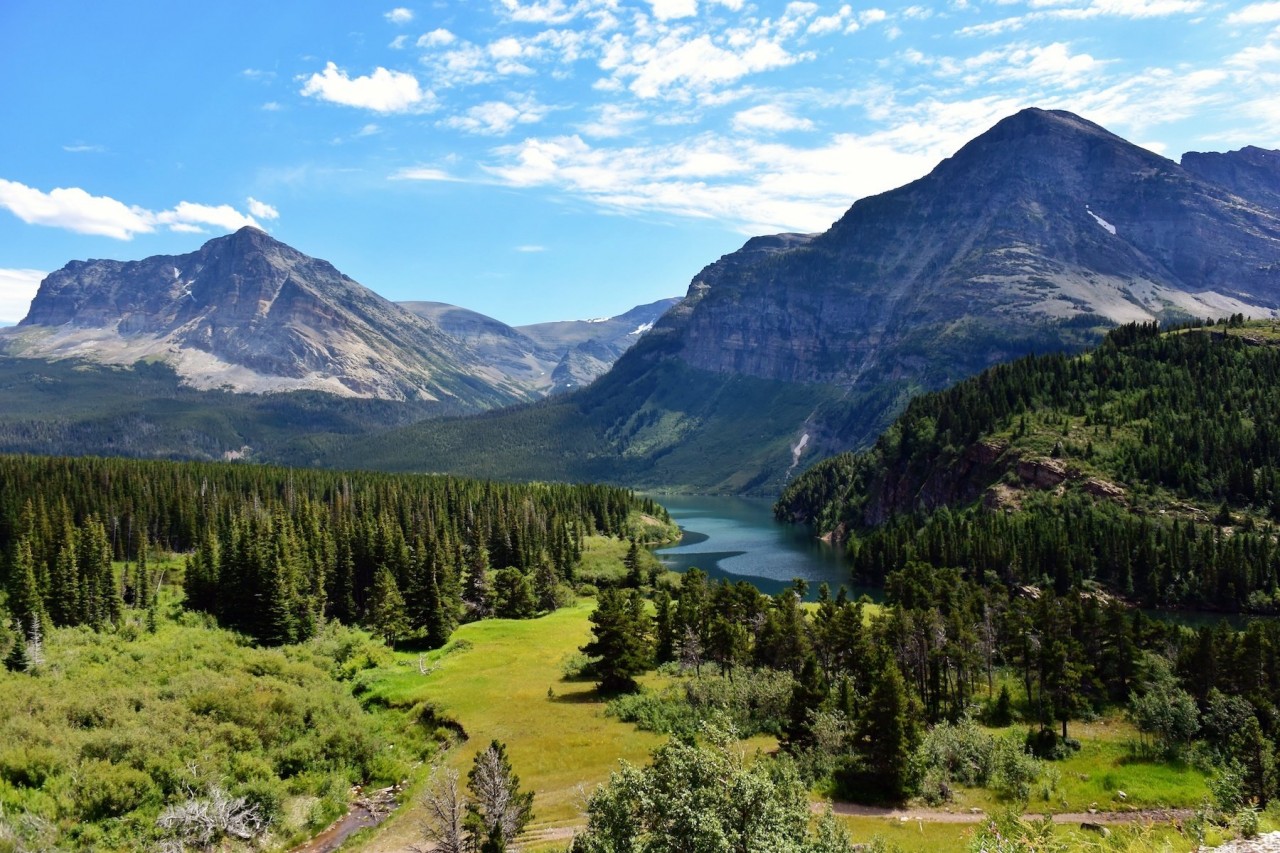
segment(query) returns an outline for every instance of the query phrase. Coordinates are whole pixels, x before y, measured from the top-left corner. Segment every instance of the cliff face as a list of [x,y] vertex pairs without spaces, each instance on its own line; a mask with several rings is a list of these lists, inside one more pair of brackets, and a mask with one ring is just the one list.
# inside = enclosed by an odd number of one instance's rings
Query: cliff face
[[1222,153],[1188,152],[1181,160],[1182,167],[1203,179],[1224,187],[1243,199],[1275,211],[1280,209],[1280,151],[1248,146],[1237,151]]
[[852,388],[866,378],[907,377],[936,372],[935,380],[952,381],[1015,353],[1000,346],[1059,321],[1110,323],[1229,313],[1269,313],[1280,306],[1280,208],[1263,204],[1265,193],[1246,198],[1068,113],[1027,110],[998,124],[916,183],[855,204],[826,234],[761,238],[700,272],[680,312],[669,315],[665,326],[681,321],[679,357],[697,368],[795,382],[826,382]]
[[81,356],[119,364],[150,357],[171,363],[192,386],[254,392],[310,388],[355,397],[438,400],[461,412],[524,399],[527,395],[498,374],[469,346],[348,278],[327,262],[306,255],[251,227],[208,242],[196,252],[178,256],[158,256],[135,262],[101,260],[72,262],[45,278],[26,318],[7,336],[10,353],[46,357]]

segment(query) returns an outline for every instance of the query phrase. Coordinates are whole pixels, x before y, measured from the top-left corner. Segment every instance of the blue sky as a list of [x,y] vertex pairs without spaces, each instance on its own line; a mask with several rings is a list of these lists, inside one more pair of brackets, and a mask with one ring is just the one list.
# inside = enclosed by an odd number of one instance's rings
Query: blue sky
[[1228,150],[1250,144],[1280,149],[1280,2],[1222,3],[1205,0],[956,0],[916,5],[732,0],[535,0],[183,2],[4,0],[0,11],[0,322],[20,319],[41,275],[74,258],[132,259],[191,251],[212,237],[252,222],[392,299],[430,299],[462,305],[514,324],[615,314],[642,302],[683,293],[696,272],[755,233],[823,230],[856,199],[918,178],[969,139],[1024,106],[1069,109],[1176,160],[1186,150]]

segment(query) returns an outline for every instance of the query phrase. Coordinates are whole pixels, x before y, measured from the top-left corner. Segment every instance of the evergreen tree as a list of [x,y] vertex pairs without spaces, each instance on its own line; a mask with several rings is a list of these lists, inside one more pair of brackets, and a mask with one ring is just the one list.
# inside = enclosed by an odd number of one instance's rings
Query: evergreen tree
[[394,577],[389,568],[381,566],[376,573],[373,587],[370,596],[366,619],[366,624],[372,632],[380,636],[391,646],[406,635],[409,626],[405,603]]
[[861,752],[872,777],[887,799],[900,800],[909,794],[911,759],[919,740],[917,713],[898,667],[891,657],[886,659],[872,686],[861,728]]
[[637,687],[634,677],[648,670],[652,664],[651,621],[644,609],[644,601],[636,590],[605,589],[600,592],[596,609],[591,615],[593,639],[580,650],[589,657],[599,659],[594,668],[598,688],[605,692],[630,691]]

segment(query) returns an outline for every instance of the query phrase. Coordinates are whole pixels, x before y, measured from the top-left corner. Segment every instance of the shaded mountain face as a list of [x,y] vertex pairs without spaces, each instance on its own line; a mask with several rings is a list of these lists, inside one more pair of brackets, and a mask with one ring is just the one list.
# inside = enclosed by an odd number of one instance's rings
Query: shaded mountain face
[[1115,323],[1243,314],[1267,317],[1280,308],[1280,212],[1258,193],[1241,192],[1207,179],[1072,114],[1031,109],[1002,121],[914,183],[858,202],[824,234],[759,237],[698,273],[682,300],[596,384],[558,405],[485,418],[481,443],[466,422],[415,439],[415,455],[390,447],[367,452],[366,464],[473,471],[504,458],[524,476],[614,479],[640,486],[683,486],[699,490],[776,493],[790,475],[817,458],[868,443],[917,392],[943,387],[992,365],[1030,352],[1081,349]]
[[401,302],[402,306],[434,323],[447,333],[472,345],[485,361],[513,382],[539,395],[560,394],[587,385],[603,374],[628,349],[671,307],[679,302],[679,298],[668,298],[634,308],[616,317],[586,320],[560,321],[513,327],[474,311],[438,302]]
[[167,362],[192,387],[250,392],[316,390],[352,397],[439,402],[444,411],[465,412],[530,398],[528,393],[485,362],[472,347],[444,333],[439,327],[368,290],[324,261],[310,257],[248,226],[230,235],[211,240],[194,253],[177,256],[158,256],[132,262],[97,260],[72,262],[44,279],[25,320],[3,335],[7,353],[29,357],[83,357],[107,363],[130,364],[143,359]]
[[1223,153],[1209,153],[1191,152],[1184,155],[1181,162],[1182,167],[1203,179],[1225,187],[1247,201],[1269,208],[1273,211],[1280,211],[1280,151],[1248,146],[1238,151]]
[[1030,109],[1001,122],[916,183],[855,204],[826,234],[780,247],[753,240],[741,252],[707,268],[695,279],[683,310],[669,318],[679,337],[677,356],[695,368],[797,382],[826,382],[853,388],[866,377],[905,376],[925,378],[930,386],[950,382],[1012,355],[1000,343],[1053,323],[1097,317],[1099,323],[1265,313],[1280,307],[1280,209],[1244,202],[1229,189],[1207,181],[1074,115]]

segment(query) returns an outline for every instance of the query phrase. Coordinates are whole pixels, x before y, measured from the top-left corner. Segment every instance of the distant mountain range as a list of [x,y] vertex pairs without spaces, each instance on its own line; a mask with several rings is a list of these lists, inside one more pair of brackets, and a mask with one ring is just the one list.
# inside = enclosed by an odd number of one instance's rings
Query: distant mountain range
[[226,455],[308,462],[315,443],[296,439],[365,433],[427,417],[473,413],[576,388],[602,374],[676,299],[640,306],[616,318],[541,324],[518,330],[474,312],[441,303],[392,303],[339,272],[330,263],[308,256],[248,226],[185,255],[152,257],[139,261],[75,260],[44,279],[26,317],[16,326],[0,329],[0,403],[0,450],[208,457]]
[[[635,486],[773,494],[813,460],[867,444],[920,392],[943,387],[1025,353],[1083,349],[1118,323],[1232,315],[1275,316],[1280,309],[1280,152],[1249,148],[1224,154],[1187,154],[1180,166],[1071,113],[1027,109],[998,123],[915,183],[858,202],[825,233],[757,237],[696,274],[679,304],[655,303],[604,322],[556,323],[514,328],[462,308],[429,302],[392,304],[320,262],[250,228],[210,242],[193,254],[134,262],[77,261],[46,278],[23,324],[0,333],[8,355],[47,358],[82,356],[108,363],[161,362],[147,374],[157,392],[182,401],[183,419],[167,422],[164,444],[147,445],[145,430],[132,429],[130,452],[204,455],[241,441],[255,458],[312,464],[455,472],[492,477],[615,481]],[[90,402],[44,417],[47,387],[8,361],[0,366],[0,394],[22,399],[22,415],[0,415],[0,448],[102,452],[109,433]],[[219,411],[215,430],[189,386],[237,391],[312,389],[305,406],[272,394],[304,434],[330,400],[345,398],[342,417],[303,438],[282,436],[268,406],[254,402],[234,425]],[[93,388],[126,388],[129,372],[98,370]],[[219,393],[220,406],[244,411],[243,395]],[[78,382],[71,374],[44,371],[58,382]],[[130,411],[149,411],[140,397]]]
[[467,342],[488,366],[499,371],[512,382],[540,394],[564,393],[589,384],[600,376],[666,312],[681,300],[670,298],[634,308],[616,317],[552,322],[512,327],[485,315],[445,303],[417,301],[399,303],[406,309],[428,320],[456,339]]
[[998,123],[917,182],[858,202],[823,235],[786,234],[755,239],[695,275],[684,300],[594,385],[569,397],[528,408],[390,433],[343,454],[361,465],[530,477],[599,478],[650,486],[772,493],[811,460],[868,443],[920,391],[941,388],[999,362],[1035,351],[1083,349],[1116,323],[1229,315],[1274,316],[1280,305],[1280,207],[1275,203],[1280,154],[1253,149],[1217,155],[1189,155],[1181,166],[1070,113],[1028,109]]

